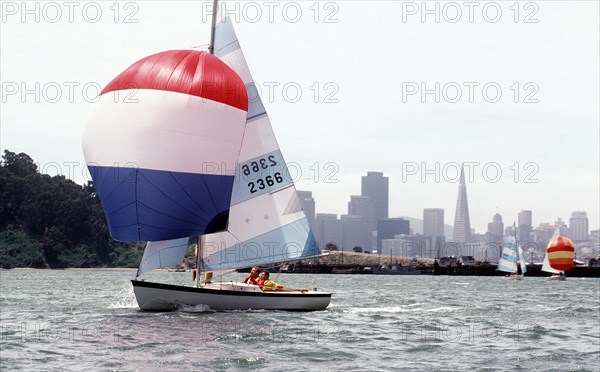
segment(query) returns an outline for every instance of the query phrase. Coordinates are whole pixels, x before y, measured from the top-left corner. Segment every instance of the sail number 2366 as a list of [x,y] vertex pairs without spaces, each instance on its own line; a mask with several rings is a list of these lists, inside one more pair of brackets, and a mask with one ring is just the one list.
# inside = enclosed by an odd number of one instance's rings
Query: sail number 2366
[[242,167],[242,172],[246,177],[252,173],[258,173],[261,169],[264,170],[277,165],[278,164],[276,160],[274,155],[270,155],[266,158],[262,158],[252,162],[248,164],[244,164]]
[[254,193],[267,187],[271,187],[276,183],[282,183],[284,179],[281,174],[282,173],[276,172],[273,176],[269,175],[264,178],[257,179],[255,182],[248,182],[248,186],[250,190],[250,193]]

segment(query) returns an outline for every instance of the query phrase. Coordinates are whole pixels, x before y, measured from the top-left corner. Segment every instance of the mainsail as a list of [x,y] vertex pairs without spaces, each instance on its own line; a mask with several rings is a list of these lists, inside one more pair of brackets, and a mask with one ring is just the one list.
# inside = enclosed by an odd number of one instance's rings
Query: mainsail
[[102,92],[89,119],[83,138],[84,155],[107,218],[111,235],[115,240],[130,241],[162,241],[225,230],[235,175],[235,169],[244,133],[248,107],[247,91],[238,74],[210,53],[191,50],[171,50],[146,57],[132,65],[114,79]]
[[505,238],[501,257],[497,269],[504,272],[511,273],[517,273],[518,269],[517,267],[518,259],[517,254],[518,256],[516,241],[516,230],[514,226],[509,228],[508,236]]
[[233,27],[231,20],[227,17],[216,25],[214,54],[239,74],[247,88],[249,101],[246,128],[239,158],[239,163],[233,190],[227,231],[206,236],[204,250],[204,270],[218,270],[260,265],[318,255],[319,250],[312,234],[306,217],[297,198],[296,190],[277,142],[265,109],[257,90]]

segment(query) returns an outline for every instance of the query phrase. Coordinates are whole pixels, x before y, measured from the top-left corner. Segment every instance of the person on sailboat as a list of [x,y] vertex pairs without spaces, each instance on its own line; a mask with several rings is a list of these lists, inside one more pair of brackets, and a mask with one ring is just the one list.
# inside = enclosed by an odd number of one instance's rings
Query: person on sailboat
[[269,279],[270,274],[269,273],[269,272],[265,270],[260,273],[260,280],[262,280],[262,286],[261,288],[265,291],[269,291],[281,289],[285,288],[281,285]]
[[259,275],[259,269],[257,266],[253,266],[255,267],[252,267],[250,274],[246,279],[244,279],[243,283],[247,284],[258,285]]

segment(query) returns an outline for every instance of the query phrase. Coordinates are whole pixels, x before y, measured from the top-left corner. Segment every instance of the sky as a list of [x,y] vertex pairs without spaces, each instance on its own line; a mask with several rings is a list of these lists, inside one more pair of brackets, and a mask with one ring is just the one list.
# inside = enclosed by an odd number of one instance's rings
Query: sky
[[[317,213],[345,214],[350,196],[360,194],[360,177],[371,171],[381,171],[390,179],[390,215],[422,218],[423,208],[445,208],[445,223],[453,224],[458,188],[458,166],[466,165],[468,200],[472,227],[482,234],[495,213],[501,214],[506,225],[514,222],[520,210],[533,210],[533,225],[562,218],[567,224],[572,211],[587,211],[591,229],[600,228],[599,5],[597,1],[472,2],[352,1],[229,1],[227,11],[230,15],[297,188],[314,192]],[[39,165],[41,173],[62,174],[82,184],[88,177],[80,143],[86,120],[100,90],[129,65],[143,57],[169,49],[208,48],[212,1],[35,2],[1,1],[0,76],[3,88],[0,115],[0,149],[28,153]]]

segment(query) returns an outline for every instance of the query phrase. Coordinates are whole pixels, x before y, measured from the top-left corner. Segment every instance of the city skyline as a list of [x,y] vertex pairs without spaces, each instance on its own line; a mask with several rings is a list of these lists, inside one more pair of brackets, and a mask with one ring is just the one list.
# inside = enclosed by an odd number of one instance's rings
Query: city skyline
[[[445,208],[448,221],[454,212],[459,164],[466,164],[471,227],[483,232],[492,215],[499,212],[510,225],[521,210],[533,210],[533,223],[569,219],[572,211],[587,211],[590,229],[600,226],[599,108],[599,26],[597,2],[540,2],[534,14],[509,2],[488,3],[500,7],[501,15],[493,19],[482,13],[483,3],[471,14],[463,4],[455,3],[463,13],[461,19],[449,19],[440,2],[437,10],[424,12],[419,2],[355,2],[255,2],[231,2],[235,26],[282,151],[299,189],[312,191],[318,213],[345,214],[349,195],[360,195],[360,177],[373,169],[389,177],[389,216],[421,216],[423,208]],[[98,92],[130,64],[148,55],[171,49],[206,48],[210,33],[210,15],[205,7],[212,2],[185,2],[144,1],[127,3],[91,3],[87,10],[58,3],[28,2],[3,2],[0,63],[2,75],[1,148],[29,154],[46,174],[62,174],[82,184],[86,176],[80,137]],[[136,94],[116,98],[126,104],[135,104]],[[263,17],[252,17],[257,8]]]
[[[587,216],[587,211],[581,211],[571,210],[567,216],[557,216],[548,220],[536,219],[535,211],[522,209],[518,211],[512,216],[504,213],[499,213],[498,208],[493,215],[490,213],[486,220],[482,221],[477,221],[478,226],[486,226],[480,230],[468,224],[471,234],[483,234],[490,231],[490,224],[495,221],[502,226],[515,224],[518,228],[521,225],[528,227],[521,239],[525,239],[524,236],[530,233],[531,229],[547,223],[553,226],[557,221],[572,220],[575,213],[580,219],[583,214],[587,222],[588,232],[600,228],[600,227],[592,227]],[[370,198],[363,195],[347,195],[348,201],[348,210],[343,213],[335,213],[332,211],[325,211],[319,208],[319,201],[312,191],[310,191],[311,201],[311,210],[315,210],[315,215],[318,214],[341,217],[347,214],[351,215],[356,214],[361,215],[360,210],[364,211],[365,207],[358,208],[360,202],[365,206],[370,216],[373,214]],[[472,220],[469,214],[466,192],[466,178],[462,172],[459,180],[458,191],[458,197],[456,197],[456,188],[454,191],[455,196],[454,209],[447,210],[446,208],[428,208],[420,206],[421,210],[421,215],[428,210],[433,212],[441,210],[442,219],[444,225],[454,227],[454,221],[444,221],[444,215],[451,215],[456,217],[457,211],[459,206],[465,207],[466,203],[467,220]],[[408,217],[421,220],[425,223],[425,218],[420,218],[414,215],[399,213],[401,214],[390,214],[389,218],[397,218]],[[375,173],[389,180],[389,177],[383,172],[366,171],[367,175]],[[303,196],[308,191],[299,189]],[[455,240],[453,236],[445,236],[449,239]],[[363,181],[366,176],[359,176]],[[468,192],[473,192],[470,188]],[[499,221],[496,220],[499,216]]]

